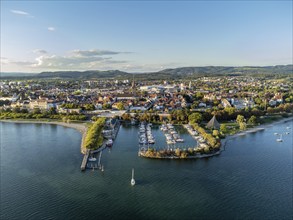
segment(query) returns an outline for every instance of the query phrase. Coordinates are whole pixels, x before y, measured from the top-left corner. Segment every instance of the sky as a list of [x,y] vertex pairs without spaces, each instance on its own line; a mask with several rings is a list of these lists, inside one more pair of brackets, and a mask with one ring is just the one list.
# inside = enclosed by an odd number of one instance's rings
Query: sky
[[116,69],[129,72],[142,72],[157,71],[162,69],[189,66],[260,66],[292,64],[292,1],[163,1],[36,1],[15,1],[1,0],[1,72],[30,72],[80,70],[109,70]]

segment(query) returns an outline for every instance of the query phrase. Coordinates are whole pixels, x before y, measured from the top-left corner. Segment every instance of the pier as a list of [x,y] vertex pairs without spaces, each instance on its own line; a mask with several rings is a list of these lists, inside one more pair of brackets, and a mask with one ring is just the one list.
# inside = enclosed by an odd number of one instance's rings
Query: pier
[[85,171],[87,164],[88,159],[90,152],[90,151],[88,148],[83,158],[81,166],[81,171]]

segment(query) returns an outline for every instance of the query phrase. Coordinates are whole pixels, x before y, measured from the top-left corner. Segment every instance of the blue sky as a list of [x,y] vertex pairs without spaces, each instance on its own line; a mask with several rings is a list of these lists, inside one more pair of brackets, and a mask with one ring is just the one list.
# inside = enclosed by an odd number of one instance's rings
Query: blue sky
[[123,71],[136,72],[155,71],[160,69],[187,66],[204,66],[209,65],[238,66],[249,65],[258,66],[288,64],[292,64],[292,1],[158,1],[33,1],[1,1],[1,72],[34,72],[64,70],[84,70],[95,69],[99,70],[118,69]]

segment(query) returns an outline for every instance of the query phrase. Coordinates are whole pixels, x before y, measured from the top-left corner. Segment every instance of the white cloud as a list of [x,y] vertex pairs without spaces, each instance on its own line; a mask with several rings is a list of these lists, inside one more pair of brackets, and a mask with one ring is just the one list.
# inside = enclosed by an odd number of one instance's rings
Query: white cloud
[[49,53],[45,50],[41,49],[37,49],[33,50],[33,53],[38,54],[45,54]]
[[48,27],[47,29],[50,31],[55,31],[57,29],[54,27]]
[[9,60],[5,57],[0,57],[0,61],[1,65],[8,64],[9,62]]
[[10,10],[10,12],[15,14],[24,16],[31,17],[33,18],[34,17],[27,12],[19,10]]
[[3,57],[1,57],[0,61],[1,65],[12,65],[21,66],[25,66],[29,67],[30,65],[34,64],[34,62],[28,61],[19,61],[11,60],[7,58]]
[[36,55],[36,58],[34,60],[26,61],[16,61],[10,60],[5,57],[1,57],[1,65],[4,64],[5,70],[13,69],[15,71],[39,72],[46,71],[57,71],[61,70],[65,71],[70,70],[74,71],[76,70],[80,71],[89,70],[109,70],[118,69],[123,71],[132,72],[151,72],[158,71],[165,67],[172,68],[180,66],[178,63],[146,63],[144,64],[122,60],[115,59],[114,55],[126,52],[121,52],[106,50],[79,50],[69,51],[68,55],[64,56],[56,55],[49,54],[46,50],[42,49],[36,49],[33,51]]
[[106,64],[114,64],[123,63],[126,61],[120,61],[114,60],[113,61],[111,57],[102,57],[98,56],[90,57],[84,56],[86,57],[70,56],[62,56],[50,55],[52,56],[46,55],[41,55],[35,59],[35,63],[30,66],[35,68],[42,69],[56,69],[68,70],[73,69],[71,70],[82,69],[84,70],[89,69],[94,69],[94,68],[98,69]]
[[99,50],[95,49],[93,50],[74,50],[72,53],[77,56],[80,57],[84,57],[97,56],[110,55],[114,55],[119,54],[124,52],[119,52],[107,50]]

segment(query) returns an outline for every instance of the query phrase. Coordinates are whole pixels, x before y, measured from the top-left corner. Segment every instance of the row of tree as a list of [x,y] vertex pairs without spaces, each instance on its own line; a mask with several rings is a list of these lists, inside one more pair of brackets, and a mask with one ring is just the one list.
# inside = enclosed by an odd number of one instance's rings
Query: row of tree
[[107,118],[100,118],[92,124],[88,130],[86,136],[84,143],[84,147],[87,149],[95,150],[102,146],[104,138],[103,137],[102,132],[106,119]]
[[183,159],[190,157],[195,156],[198,154],[206,154],[211,153],[211,151],[210,149],[202,148],[191,148],[185,149],[177,148],[174,150],[166,149],[162,150],[158,150],[154,148],[150,148],[144,152],[141,152],[141,155],[145,157],[154,158],[164,158],[177,157]]
[[191,122],[190,124],[194,129],[195,130],[205,139],[208,145],[205,150],[209,152],[209,151],[214,150],[218,150],[220,148],[221,144],[219,139],[215,137],[211,134],[206,131],[203,127],[200,127],[198,123],[193,123]]
[[84,115],[74,114],[67,114],[69,115],[61,114],[49,114],[48,112],[32,113],[25,113],[7,112],[0,112],[0,119],[49,119],[58,120],[69,121],[67,120],[82,121],[87,119],[88,118]]

